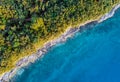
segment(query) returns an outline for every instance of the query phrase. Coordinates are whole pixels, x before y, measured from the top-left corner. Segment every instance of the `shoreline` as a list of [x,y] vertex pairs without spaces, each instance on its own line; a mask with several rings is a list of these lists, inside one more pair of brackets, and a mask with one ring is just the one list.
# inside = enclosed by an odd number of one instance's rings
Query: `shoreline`
[[118,8],[120,8],[120,4],[119,4],[115,6],[114,6],[111,11],[110,11],[101,17],[98,21],[98,23],[99,23],[107,19],[112,17],[115,13]]
[[67,39],[68,38],[72,36],[77,32],[79,31],[82,26],[86,26],[88,24],[93,22],[100,23],[105,20],[112,17],[115,13],[115,12],[119,7],[120,9],[120,4],[118,4],[112,8],[113,9],[101,17],[99,18],[101,19],[89,20],[84,23],[78,25],[78,27],[74,28],[71,27],[71,26],[67,29],[66,30],[61,36],[57,38],[47,42],[44,44],[44,47],[36,51],[36,53],[32,54],[29,56],[23,57],[22,59],[18,60],[15,67],[8,72],[4,73],[1,77],[0,75],[0,82],[6,82],[7,80],[7,82],[11,79],[9,78],[12,78],[21,67],[26,66],[30,63],[33,63],[37,60],[43,56],[44,56],[44,55],[48,50],[49,49],[53,46],[59,43],[65,42]]

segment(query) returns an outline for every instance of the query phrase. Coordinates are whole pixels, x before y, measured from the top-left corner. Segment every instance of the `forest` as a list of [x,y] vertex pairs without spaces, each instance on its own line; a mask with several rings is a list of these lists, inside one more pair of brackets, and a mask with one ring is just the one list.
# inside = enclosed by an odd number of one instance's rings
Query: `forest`
[[61,34],[70,26],[76,27],[75,26],[88,20],[94,20],[103,15],[112,9],[113,6],[120,2],[120,0],[0,0],[0,74],[1,74],[9,70],[14,67],[17,60],[25,56],[29,55],[33,53],[38,49],[43,46],[45,42],[53,38],[54,37],[52,36],[57,37]]

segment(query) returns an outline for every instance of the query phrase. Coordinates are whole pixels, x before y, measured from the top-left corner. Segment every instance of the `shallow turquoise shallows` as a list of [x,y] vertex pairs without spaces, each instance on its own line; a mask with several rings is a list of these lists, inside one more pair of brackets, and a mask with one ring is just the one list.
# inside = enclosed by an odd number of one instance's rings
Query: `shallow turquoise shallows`
[[113,17],[101,23],[97,24],[90,24],[83,28],[82,29],[81,31],[76,33],[73,37],[69,38],[65,43],[61,43],[51,48],[44,56],[34,63],[30,65],[19,70],[18,72],[11,81],[14,82],[120,82],[120,9],[118,9]]

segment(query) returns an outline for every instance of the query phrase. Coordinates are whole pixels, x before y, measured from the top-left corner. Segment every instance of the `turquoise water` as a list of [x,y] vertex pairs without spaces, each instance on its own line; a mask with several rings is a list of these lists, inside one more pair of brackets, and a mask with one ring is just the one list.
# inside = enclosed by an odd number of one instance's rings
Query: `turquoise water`
[[115,15],[111,18],[101,23],[93,25],[90,25],[85,28],[81,31],[77,33],[71,38],[70,38],[64,43],[59,44],[50,49],[44,56],[33,64],[30,65],[19,70],[17,74],[15,76],[11,81],[12,82],[120,82],[120,9],[118,9]]

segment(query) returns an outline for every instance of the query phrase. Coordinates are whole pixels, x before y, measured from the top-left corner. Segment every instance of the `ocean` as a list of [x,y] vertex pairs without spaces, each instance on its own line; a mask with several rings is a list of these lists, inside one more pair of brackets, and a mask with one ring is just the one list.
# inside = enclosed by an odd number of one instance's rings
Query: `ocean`
[[45,55],[34,63],[29,64],[29,65],[22,68],[18,70],[16,74],[11,80],[11,82],[120,82],[120,9],[119,9],[114,13],[116,14],[112,17],[100,23],[92,24],[92,23],[81,28],[81,29],[79,32],[75,33],[73,37],[68,38],[66,42],[62,43],[60,43],[56,45],[50,49],[48,51]]

